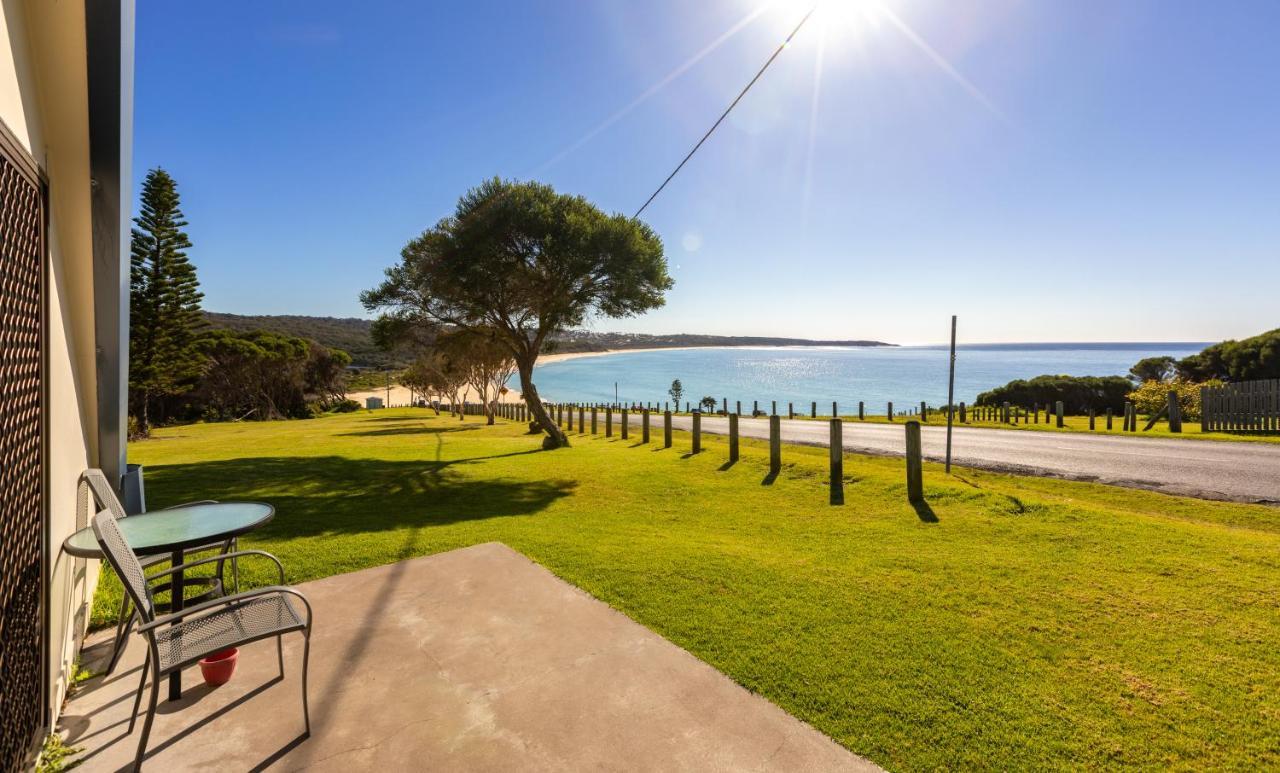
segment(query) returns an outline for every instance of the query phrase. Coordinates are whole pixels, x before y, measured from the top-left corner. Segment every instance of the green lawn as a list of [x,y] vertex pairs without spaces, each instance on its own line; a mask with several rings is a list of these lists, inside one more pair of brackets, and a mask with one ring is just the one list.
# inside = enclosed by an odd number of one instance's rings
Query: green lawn
[[[280,555],[293,583],[487,541],[501,541],[675,642],[855,751],[889,768],[1274,767],[1280,763],[1280,511],[1266,507],[1198,501],[1133,490],[964,470],[950,478],[926,464],[928,509],[907,505],[901,460],[849,456],[845,506],[827,504],[826,449],[786,446],[783,474],[767,483],[763,447],[744,441],[742,462],[727,468],[724,441],[706,437],[704,454],[688,457],[688,436],[677,432],[675,449],[581,436],[570,449],[546,452],[514,423],[492,428],[404,408],[291,422],[198,425],[165,429],[130,448],[131,460],[145,464],[152,507],[198,498],[265,500],[278,507],[275,521],[242,542]],[[112,578],[100,586],[92,620],[107,623],[118,603],[119,587]]]

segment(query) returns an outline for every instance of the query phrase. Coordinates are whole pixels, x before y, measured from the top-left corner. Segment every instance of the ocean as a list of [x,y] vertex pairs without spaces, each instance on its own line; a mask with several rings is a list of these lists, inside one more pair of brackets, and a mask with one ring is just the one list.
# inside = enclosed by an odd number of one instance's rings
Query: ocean
[[[533,379],[544,399],[566,402],[612,402],[616,396],[622,402],[664,402],[673,379],[681,379],[686,400],[696,403],[704,396],[743,402],[745,413],[756,399],[766,411],[770,401],[778,400],[780,413],[793,401],[797,411],[809,411],[809,402],[817,400],[820,413],[830,413],[830,403],[837,400],[841,413],[855,412],[858,401],[866,401],[868,412],[883,414],[888,401],[903,409],[924,401],[936,406],[945,404],[947,396],[948,346],[804,347],[706,348],[623,352],[550,362],[536,367]],[[977,394],[1016,379],[1048,374],[1108,376],[1126,375],[1130,366],[1144,357],[1163,355],[1179,358],[1201,351],[1208,343],[1086,343],[961,345],[957,349],[955,400],[972,403]]]

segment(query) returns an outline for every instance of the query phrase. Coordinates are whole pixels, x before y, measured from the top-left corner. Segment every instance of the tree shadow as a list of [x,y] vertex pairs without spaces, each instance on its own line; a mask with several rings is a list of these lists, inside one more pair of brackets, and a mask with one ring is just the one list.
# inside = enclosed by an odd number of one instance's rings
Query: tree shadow
[[921,500],[920,501],[912,502],[912,506],[920,520],[927,523],[938,523],[939,519],[927,501]]
[[418,460],[396,461],[335,456],[257,457],[148,467],[148,493],[157,505],[203,498],[222,501],[257,500],[274,505],[277,515],[252,535],[266,539],[282,539],[329,534],[365,533],[398,529],[405,526],[428,527],[474,520],[534,514],[575,491],[578,481],[567,479],[524,480],[499,477],[474,478],[460,474],[459,467],[541,452],[538,448],[508,453],[448,460]]
[[337,434],[346,437],[386,436],[425,434],[439,434],[480,429],[484,425],[478,424],[459,424],[451,426],[423,426],[419,424],[406,424],[406,425],[398,427],[342,433]]

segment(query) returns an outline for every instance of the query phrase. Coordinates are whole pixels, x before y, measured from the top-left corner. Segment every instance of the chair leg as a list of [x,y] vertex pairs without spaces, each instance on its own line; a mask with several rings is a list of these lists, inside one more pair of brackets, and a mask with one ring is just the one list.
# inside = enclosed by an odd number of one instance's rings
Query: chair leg
[[150,667],[151,659],[150,647],[147,651],[146,659],[141,670],[141,679],[136,693],[134,706],[130,718],[129,727],[126,735],[131,734],[135,726],[137,716],[144,688],[146,684],[147,674]]
[[125,594],[120,610],[111,659],[105,671],[105,675],[110,675],[114,670],[126,646],[127,628],[132,622],[129,597]]
[[147,742],[153,721],[158,699],[160,685],[162,681],[158,668],[154,668],[152,675],[152,681],[147,715],[143,727],[135,759],[134,768],[135,772],[141,770],[142,763],[145,755]]
[[304,715],[305,733],[308,737],[311,731],[310,727],[307,686],[310,638],[310,630],[309,628],[303,632],[304,634],[304,652],[302,668],[302,695]]

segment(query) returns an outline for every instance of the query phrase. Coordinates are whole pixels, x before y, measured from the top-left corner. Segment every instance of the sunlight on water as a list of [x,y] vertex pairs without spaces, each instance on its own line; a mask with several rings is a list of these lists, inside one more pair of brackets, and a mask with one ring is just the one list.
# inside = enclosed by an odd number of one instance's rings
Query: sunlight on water
[[[866,401],[868,411],[882,414],[888,400],[904,408],[923,400],[935,406],[946,402],[948,351],[942,346],[872,348],[713,348],[621,353],[546,363],[535,370],[535,382],[544,398],[563,401],[611,402],[616,381],[621,402],[668,401],[667,390],[674,378],[683,381],[685,399],[695,402],[705,396],[743,402],[745,412],[753,401],[779,401],[779,410],[794,401],[797,411],[808,411],[810,400],[819,402],[819,413],[830,413],[830,401],[839,401],[841,413],[856,412],[857,401]],[[1207,344],[1195,343],[1128,344],[1022,344],[961,346],[957,353],[956,400],[970,402],[981,392],[1015,379],[1047,374],[1090,375],[1125,375],[1132,364],[1147,356],[1167,355],[1179,358],[1199,351]]]

